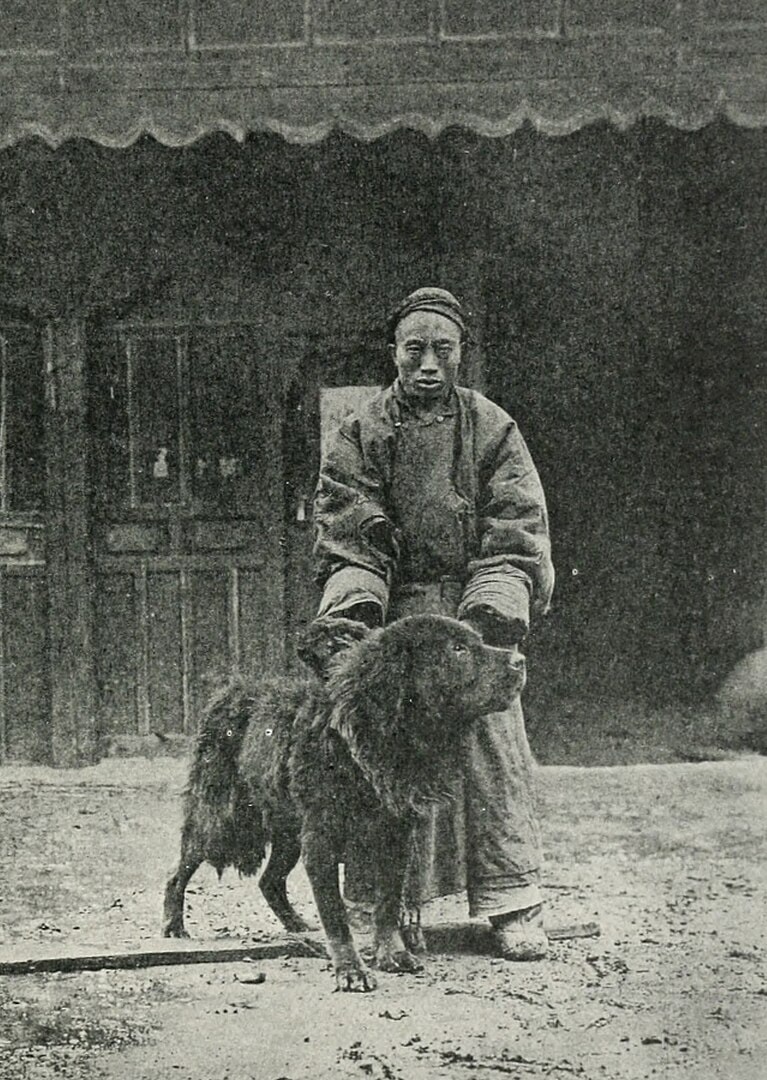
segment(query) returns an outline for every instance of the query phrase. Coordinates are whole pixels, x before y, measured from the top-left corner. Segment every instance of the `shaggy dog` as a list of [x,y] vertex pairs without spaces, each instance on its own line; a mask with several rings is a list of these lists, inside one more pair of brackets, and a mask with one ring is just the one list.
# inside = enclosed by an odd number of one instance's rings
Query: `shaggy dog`
[[[180,863],[166,885],[163,935],[170,937],[187,937],[184,925],[184,903],[186,887],[199,866],[208,861],[220,876],[227,867],[233,867],[243,876],[256,876],[265,856],[264,845],[271,838],[265,834],[262,807],[253,803],[250,786],[238,760],[251,719],[274,731],[274,746],[283,746],[301,709],[310,707],[318,688],[307,676],[264,679],[248,684],[237,678],[231,679],[212,695],[202,720],[185,793]],[[316,619],[303,630],[297,648],[298,656],[318,679],[327,679],[332,658],[370,633],[366,624],[343,618]],[[284,880],[296,862],[288,845],[274,852],[258,885],[268,902],[288,931],[299,932],[311,929],[288,903]],[[281,851],[288,869],[282,868]]]
[[467,626],[444,616],[420,615],[403,619],[354,641],[362,631],[339,630],[353,642],[329,664],[328,679],[266,681],[250,687],[235,682],[212,702],[201,730],[187,790],[180,862],[165,891],[165,935],[183,936],[184,889],[200,863],[210,861],[219,871],[231,864],[247,875],[256,873],[271,842],[271,854],[259,884],[265,898],[287,930],[307,929],[287,897],[286,878],[302,855],[333,962],[337,988],[344,990],[373,990],[376,982],[354,947],[337,874],[351,830],[362,830],[379,856],[376,872],[374,921],[376,966],[385,971],[413,971],[421,965],[403,944],[398,922],[413,829],[419,816],[447,797],[461,764],[465,736],[472,721],[485,714],[505,709],[524,683],[524,659],[517,653],[489,647]]

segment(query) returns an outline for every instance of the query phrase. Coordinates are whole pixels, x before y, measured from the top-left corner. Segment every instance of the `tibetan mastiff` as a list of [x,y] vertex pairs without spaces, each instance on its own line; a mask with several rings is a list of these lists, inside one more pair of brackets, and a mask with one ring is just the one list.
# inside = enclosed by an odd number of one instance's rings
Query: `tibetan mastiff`
[[372,632],[349,620],[327,620],[312,629],[314,640],[304,644],[303,655],[312,661],[315,677],[230,683],[210,704],[201,727],[186,794],[180,861],[165,890],[165,936],[184,936],[184,891],[194,871],[206,860],[220,872],[230,864],[245,874],[256,874],[271,844],[269,859],[259,882],[262,894],[287,930],[297,932],[308,928],[288,899],[285,879],[302,856],[329,947],[339,990],[372,990],[376,982],[355,948],[339,886],[339,868],[351,830],[364,829],[378,858],[374,916],[376,966],[385,971],[416,971],[420,964],[404,945],[398,923],[413,830],[419,816],[447,797],[461,766],[465,732],[479,716],[505,709],[525,682],[524,658],[517,652],[490,647],[468,626],[445,616],[416,614]]

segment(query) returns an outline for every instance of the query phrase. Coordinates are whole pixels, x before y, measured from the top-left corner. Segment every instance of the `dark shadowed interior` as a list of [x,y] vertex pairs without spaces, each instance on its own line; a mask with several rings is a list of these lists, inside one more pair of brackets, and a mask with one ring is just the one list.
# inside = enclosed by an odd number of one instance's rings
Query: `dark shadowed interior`
[[[95,681],[101,733],[193,731],[197,707],[210,682],[234,665],[252,672],[280,666],[291,656],[295,631],[312,613],[310,499],[317,468],[321,388],[386,383],[392,376],[385,345],[384,316],[405,292],[430,282],[458,293],[472,314],[473,344],[465,362],[465,382],[483,389],[516,418],[532,450],[548,496],[558,581],[553,611],[531,634],[531,700],[630,694],[663,702],[706,698],[737,661],[764,641],[764,382],[767,213],[765,133],[718,122],[688,133],[648,119],[621,131],[602,122],[555,139],[525,127],[497,140],[452,127],[435,140],[408,130],[365,143],[337,133],[312,146],[291,145],[276,135],[208,136],[184,149],[165,148],[148,138],[119,151],[72,139],[55,150],[32,139],[0,152],[0,293],[3,321],[7,509],[44,517],[43,361],[49,323],[80,312],[87,347],[89,554],[96,571],[85,601],[95,607]],[[32,571],[3,577],[7,756],[45,758],[48,688],[40,674],[46,642],[46,594]]]

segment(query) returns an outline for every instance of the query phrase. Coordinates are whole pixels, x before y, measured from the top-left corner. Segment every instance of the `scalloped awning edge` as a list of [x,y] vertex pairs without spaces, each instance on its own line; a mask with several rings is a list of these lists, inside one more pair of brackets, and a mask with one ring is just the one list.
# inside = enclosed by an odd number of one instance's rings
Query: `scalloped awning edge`
[[499,138],[512,134],[528,122],[539,132],[554,137],[569,135],[587,125],[606,121],[623,131],[644,118],[657,118],[678,129],[695,131],[723,117],[739,127],[755,129],[767,126],[767,105],[752,109],[722,99],[693,108],[684,108],[662,101],[648,102],[631,109],[605,104],[584,106],[564,115],[554,115],[525,101],[503,116],[487,116],[464,110],[450,110],[435,116],[419,112],[397,114],[371,119],[341,112],[307,122],[290,121],[279,116],[261,115],[249,118],[215,114],[192,123],[178,117],[141,114],[136,119],[121,125],[113,125],[95,117],[80,117],[55,125],[39,120],[13,120],[0,127],[0,147],[6,148],[26,139],[39,138],[54,149],[69,139],[82,138],[114,149],[127,148],[146,135],[163,145],[176,148],[187,146],[210,134],[224,133],[241,143],[252,133],[269,132],[279,135],[290,143],[308,145],[319,143],[335,130],[367,143],[402,129],[415,130],[434,140],[447,128],[462,127],[487,138]]

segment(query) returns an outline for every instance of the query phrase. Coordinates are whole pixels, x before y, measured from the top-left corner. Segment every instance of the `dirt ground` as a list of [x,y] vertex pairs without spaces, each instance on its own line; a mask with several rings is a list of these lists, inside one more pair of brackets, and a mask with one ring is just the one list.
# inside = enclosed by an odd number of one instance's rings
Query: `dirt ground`
[[[334,994],[328,964],[320,959],[287,959],[122,971],[0,977],[0,1079],[187,1078],[191,1080],[346,1080],[536,1078],[756,1080],[767,1075],[765,912],[767,812],[767,759],[745,754],[728,761],[591,768],[548,766],[541,769],[541,800],[548,859],[545,878],[550,926],[597,918],[602,937],[555,943],[549,959],[535,964],[511,965],[487,953],[479,926],[469,924],[459,897],[426,912],[433,947],[424,973],[412,976],[381,975],[378,992],[366,995]],[[0,768],[0,951],[5,958],[47,945],[150,946],[158,940],[163,882],[176,852],[185,766],[181,760],[111,760],[77,772],[28,767]],[[251,943],[279,933],[253,882],[203,868],[190,886],[188,927],[195,938]],[[299,869],[292,884],[301,909],[312,912],[308,886]],[[444,928],[455,921],[466,925],[459,934]]]

